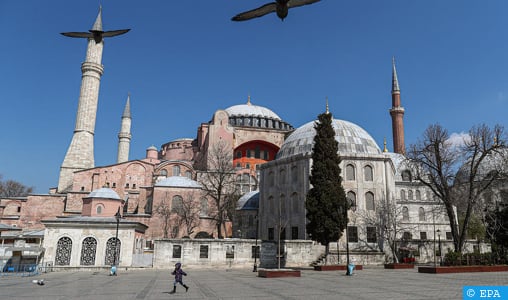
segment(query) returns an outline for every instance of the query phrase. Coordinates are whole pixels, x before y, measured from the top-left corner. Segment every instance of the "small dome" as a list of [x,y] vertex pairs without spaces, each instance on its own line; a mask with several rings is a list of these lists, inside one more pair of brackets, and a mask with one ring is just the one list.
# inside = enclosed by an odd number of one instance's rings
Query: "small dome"
[[155,184],[155,186],[172,187],[177,187],[196,188],[200,188],[202,187],[198,182],[183,176],[171,176],[161,180]]
[[[493,152],[486,156],[480,164],[477,173],[478,178],[474,179],[478,180],[487,176],[493,172],[497,172],[508,169],[508,160],[506,159],[508,156],[508,149],[502,149],[498,152]],[[461,166],[455,177],[455,183],[468,182],[469,178],[471,163],[469,159],[465,164]]]
[[117,193],[113,190],[109,188],[101,188],[91,192],[88,196],[90,198],[101,198],[114,199],[121,200],[121,199]]
[[240,210],[257,210],[259,207],[259,191],[252,191],[245,194],[238,200],[237,205],[237,209]]
[[264,117],[276,120],[281,120],[281,118],[271,110],[267,108],[261,106],[253,105],[249,103],[245,104],[232,106],[226,109],[225,110],[230,117],[235,116],[255,116]]
[[157,151],[158,149],[153,145],[149,147],[148,146],[147,150],[153,150]]
[[[332,124],[335,131],[335,138],[338,143],[338,155],[359,154],[381,154],[382,152],[372,137],[361,127],[353,123],[343,120],[333,119]],[[299,154],[303,154],[312,153],[312,149],[316,132],[314,128],[315,121],[311,121],[295,130],[285,141],[277,155],[277,159],[293,156]]]

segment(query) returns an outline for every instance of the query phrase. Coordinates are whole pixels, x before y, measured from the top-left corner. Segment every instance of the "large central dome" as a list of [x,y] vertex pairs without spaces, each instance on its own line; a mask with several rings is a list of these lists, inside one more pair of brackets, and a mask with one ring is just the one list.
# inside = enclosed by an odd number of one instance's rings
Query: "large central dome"
[[248,104],[235,105],[230,107],[225,110],[230,117],[235,116],[255,116],[273,119],[274,120],[282,120],[279,116],[271,110],[262,106],[252,105],[249,100]]
[[[381,154],[381,151],[372,137],[362,128],[357,125],[347,121],[335,119],[331,122],[335,132],[335,138],[338,143],[338,155],[363,154]],[[295,130],[285,141],[277,155],[277,159],[293,156],[299,154],[307,154],[312,152],[312,149],[316,132],[314,128],[315,121],[311,121]]]

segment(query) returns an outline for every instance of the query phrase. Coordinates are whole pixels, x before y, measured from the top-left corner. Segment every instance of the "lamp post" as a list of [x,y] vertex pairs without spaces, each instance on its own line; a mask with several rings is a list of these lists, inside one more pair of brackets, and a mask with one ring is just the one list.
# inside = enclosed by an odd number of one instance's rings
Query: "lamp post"
[[118,238],[119,224],[121,217],[120,211],[120,207],[119,206],[117,213],[115,214],[116,224],[116,231],[115,240],[113,266],[112,265],[111,275],[115,275],[116,277],[117,256],[118,248]]
[[347,200],[343,203],[345,204],[344,211],[344,217],[346,221],[346,228],[345,232],[346,236],[346,275],[352,275],[352,274],[349,268],[350,261],[349,250],[349,245],[348,226],[348,208],[354,209],[356,207],[355,202],[351,199],[345,199]]
[[255,217],[256,221],[256,227],[255,240],[254,257],[254,261],[253,272],[257,272],[257,264],[258,248],[257,244],[258,240],[258,234],[259,222],[258,215],[257,213]]
[[442,232],[438,229],[437,231],[438,235],[438,248],[440,260],[440,265],[442,265],[442,254],[441,250],[442,251],[441,245],[440,232]]

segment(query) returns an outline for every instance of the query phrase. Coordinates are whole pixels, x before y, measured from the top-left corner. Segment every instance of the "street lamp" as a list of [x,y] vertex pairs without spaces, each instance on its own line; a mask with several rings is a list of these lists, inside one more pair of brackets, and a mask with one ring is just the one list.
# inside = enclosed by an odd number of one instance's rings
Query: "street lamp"
[[441,250],[442,251],[441,245],[440,232],[442,232],[438,229],[437,231],[438,235],[438,248],[440,260],[440,265],[442,265],[442,254]]
[[254,257],[254,261],[253,272],[257,272],[257,264],[258,248],[257,244],[258,238],[258,234],[259,222],[258,215],[257,213],[255,217],[256,221],[256,229],[255,240]]
[[116,224],[116,231],[115,240],[113,265],[111,271],[111,275],[117,275],[116,272],[117,261],[118,243],[118,238],[119,224],[121,217],[120,211],[120,207],[119,206],[117,213],[115,214]]
[[346,236],[346,256],[347,260],[346,265],[346,275],[352,275],[352,274],[349,268],[350,261],[349,250],[349,245],[348,226],[348,208],[350,208],[355,211],[356,206],[355,202],[351,199],[347,198],[345,202],[343,203],[345,204],[344,211],[344,217],[346,221],[346,228],[345,232]]

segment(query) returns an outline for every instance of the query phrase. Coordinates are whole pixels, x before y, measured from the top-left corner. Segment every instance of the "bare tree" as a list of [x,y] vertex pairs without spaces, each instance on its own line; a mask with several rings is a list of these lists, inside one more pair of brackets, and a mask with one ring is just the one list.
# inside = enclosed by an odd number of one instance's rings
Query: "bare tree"
[[[431,189],[433,193],[444,205],[449,218],[455,251],[461,252],[466,238],[466,232],[472,212],[484,192],[498,176],[498,171],[491,169],[486,173],[486,161],[494,155],[506,143],[502,138],[504,129],[500,126],[496,126],[492,129],[484,125],[476,126],[471,129],[461,145],[457,145],[451,142],[447,130],[436,124],[428,127],[423,136],[416,144],[411,145],[408,154],[409,162],[416,171],[416,179]],[[459,198],[463,204],[460,208],[463,213],[463,224],[459,229],[455,208]]]
[[235,170],[233,166],[233,152],[231,147],[226,141],[220,141],[209,148],[206,165],[208,169],[200,173],[197,180],[202,184],[205,195],[214,200],[215,207],[211,210],[210,215],[216,224],[217,228],[218,238],[223,238],[222,231],[223,225],[225,230],[225,221],[228,220],[228,214],[236,205],[236,201],[240,198],[235,181]]
[[15,197],[26,196],[31,193],[33,192],[33,187],[28,187],[24,185],[23,184],[13,180],[1,181],[2,177],[0,174],[0,197]]
[[176,217],[177,221],[177,224],[179,227],[185,224],[186,236],[190,237],[190,235],[194,233],[194,230],[199,226],[200,218],[199,220],[200,208],[200,203],[197,201],[194,193],[189,193],[187,197],[183,199],[181,208],[178,212]]
[[404,220],[403,206],[399,205],[393,200],[382,199],[377,205],[375,212],[365,211],[356,212],[367,227],[375,227],[378,235],[377,238],[377,242],[380,249],[383,250],[386,244],[392,254],[393,263],[399,263],[399,253],[398,249],[401,245],[396,242],[401,240],[401,238],[405,232],[413,232],[415,228],[415,225],[409,224]]
[[165,196],[162,200],[156,207],[155,209],[155,213],[161,217],[162,221],[163,236],[164,238],[168,238],[169,234],[169,229],[171,224],[170,219],[171,221],[172,209],[170,204],[169,201],[167,192]]

